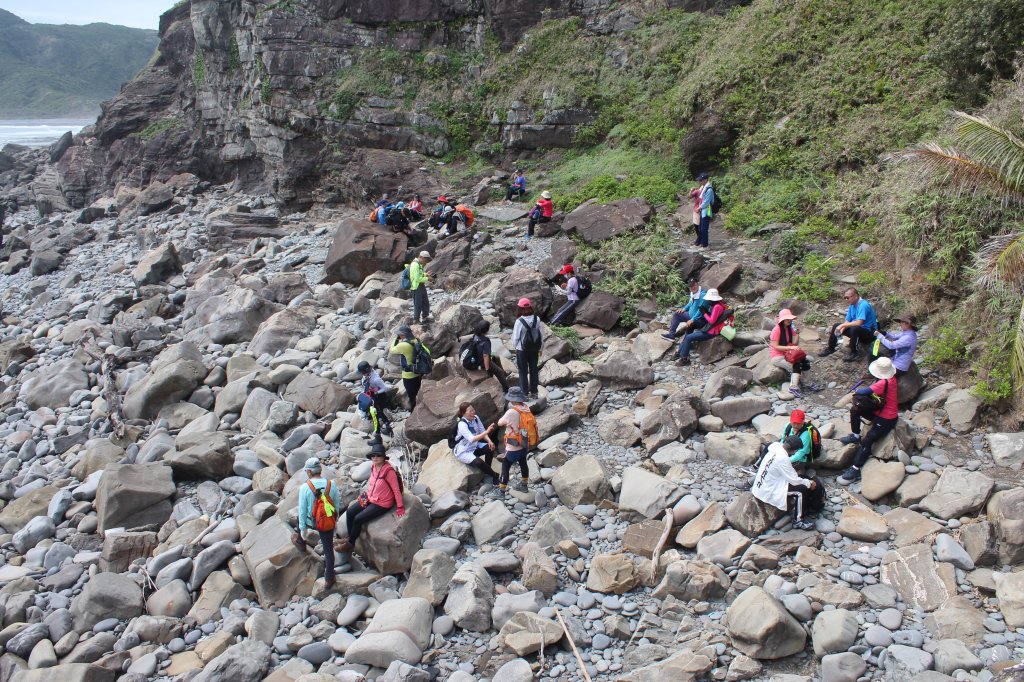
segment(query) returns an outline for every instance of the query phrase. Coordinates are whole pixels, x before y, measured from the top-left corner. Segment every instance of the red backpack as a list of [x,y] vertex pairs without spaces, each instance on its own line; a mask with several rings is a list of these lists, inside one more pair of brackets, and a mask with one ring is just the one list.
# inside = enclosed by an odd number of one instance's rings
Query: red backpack
[[337,511],[330,497],[331,481],[327,479],[325,489],[321,491],[316,488],[311,481],[306,481],[314,496],[312,513],[313,521],[313,527],[318,531],[326,532],[335,530],[337,516]]

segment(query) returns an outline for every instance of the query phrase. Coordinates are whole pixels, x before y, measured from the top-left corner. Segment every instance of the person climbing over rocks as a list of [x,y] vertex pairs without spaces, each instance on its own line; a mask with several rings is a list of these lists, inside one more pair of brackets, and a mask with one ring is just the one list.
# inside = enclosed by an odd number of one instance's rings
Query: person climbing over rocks
[[728,311],[717,289],[712,288],[707,291],[697,319],[693,322],[694,331],[685,334],[679,348],[677,365],[685,366],[691,363],[689,353],[693,344],[703,342],[721,334],[722,328],[732,320],[732,313]]
[[805,518],[809,499],[818,487],[817,481],[800,477],[792,465],[791,456],[802,447],[800,436],[790,436],[783,441],[770,444],[768,450],[755,475],[751,491],[755,498],[784,512],[792,508],[794,527],[801,530],[809,530],[814,528],[814,524]]
[[[871,454],[873,446],[880,441],[894,429],[898,420],[898,383],[895,378],[896,370],[889,358],[882,357],[869,364],[869,373],[879,380],[869,386],[856,389],[850,411],[850,423],[851,433],[839,441],[844,444],[860,444],[851,464],[836,481],[844,486],[861,479],[861,470]],[[866,435],[861,437],[862,420],[870,420],[871,425]]]
[[466,347],[468,352],[462,364],[466,369],[481,370],[493,376],[499,383],[504,391],[508,390],[507,374],[492,354],[492,344],[488,334],[491,324],[486,320],[481,320],[474,329],[474,333]]
[[420,340],[415,337],[411,328],[407,325],[401,325],[396,331],[396,337],[389,350],[390,354],[401,355],[402,381],[410,402],[410,413],[415,409],[417,396],[422,383],[422,375],[415,372],[415,356],[418,348],[422,347],[429,354],[429,350]]
[[702,288],[697,277],[693,276],[688,279],[689,297],[687,302],[684,306],[674,309],[667,333],[662,334],[663,338],[674,341],[679,334],[683,333],[691,328],[690,322],[698,316],[706,294]]
[[[891,361],[896,370],[896,377],[902,376],[909,370],[912,363],[918,339],[917,334],[916,318],[908,313],[895,318],[902,328],[898,332],[883,332],[876,330],[874,336],[879,344],[890,351],[894,352]],[[879,355],[872,353],[876,358]]]
[[777,317],[776,324],[769,335],[769,356],[771,364],[784,370],[790,374],[790,382],[789,393],[798,398],[803,397],[800,387],[801,374],[810,368],[806,353],[799,345],[799,329],[794,325],[797,318],[789,308],[781,310]]
[[454,454],[459,461],[482,471],[486,477],[490,477],[491,481],[496,487],[499,483],[499,477],[491,467],[496,447],[490,436],[496,428],[495,424],[491,424],[485,428],[473,405],[468,402],[462,402],[458,410],[459,419],[456,432]]
[[541,330],[539,317],[534,313],[531,299],[523,297],[518,300],[517,307],[517,318],[513,326],[512,343],[516,353],[516,359],[519,376],[520,390],[531,399],[537,399],[539,388],[539,359],[543,344],[543,335]]
[[519,463],[521,474],[520,481],[514,486],[517,491],[528,491],[529,475],[527,457],[530,447],[536,444],[537,436],[536,420],[526,403],[527,397],[521,389],[513,386],[504,397],[510,404],[508,411],[498,420],[498,426],[505,428],[504,441],[505,452],[498,457],[501,462],[501,470],[497,495],[502,498],[506,493],[513,464]]
[[549,320],[549,325],[561,325],[565,323],[573,313],[580,302],[580,284],[572,265],[567,265],[562,269],[562,273],[566,279],[557,285],[564,290],[567,297],[567,301]]
[[420,322],[427,323],[430,317],[430,305],[427,285],[431,279],[425,272],[425,266],[433,258],[429,252],[424,250],[411,262],[409,270],[410,288],[412,292],[413,318],[413,324]]
[[873,340],[874,332],[877,328],[877,318],[872,305],[860,296],[856,288],[851,287],[844,291],[843,296],[848,305],[847,311],[844,322],[835,324],[829,332],[826,350],[820,353],[819,357],[827,357],[836,351],[840,336],[845,336],[849,338],[849,345],[848,354],[842,359],[846,362],[852,362],[858,359],[861,342],[869,342]]
[[307,476],[307,482],[299,488],[298,529],[292,536],[292,542],[302,550],[307,546],[304,537],[307,529],[316,531],[319,536],[324,557],[324,576],[326,587],[331,589],[335,582],[335,559],[334,548],[335,532],[340,506],[338,490],[331,480],[321,477],[322,466],[318,458],[312,457],[305,462],[304,469]]
[[358,364],[357,369],[361,376],[362,392],[358,398],[359,409],[373,422],[373,434],[392,435],[393,430],[386,410],[391,408],[388,395],[389,387],[381,378],[378,372],[365,360]]
[[394,507],[397,517],[402,517],[405,513],[402,492],[397,473],[388,460],[384,444],[374,443],[367,457],[372,463],[371,473],[366,488],[348,508],[346,514],[347,539],[341,540],[335,547],[339,552],[351,552],[364,527],[372,521],[384,515]]
[[528,226],[527,239],[531,239],[534,235],[534,229],[536,224],[550,222],[553,215],[553,204],[550,191],[545,190],[541,194],[541,196],[528,214],[529,219]]
[[513,197],[521,197],[526,194],[526,179],[522,168],[517,168],[507,189],[505,197],[505,203],[511,203]]

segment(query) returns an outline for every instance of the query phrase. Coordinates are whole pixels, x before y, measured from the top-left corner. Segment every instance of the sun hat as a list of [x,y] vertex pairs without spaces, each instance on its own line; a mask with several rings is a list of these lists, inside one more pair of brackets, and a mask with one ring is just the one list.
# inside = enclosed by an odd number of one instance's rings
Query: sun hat
[[523,308],[532,307],[532,303],[530,299],[525,297],[523,297],[518,300],[517,305],[519,308]]
[[518,403],[524,403],[528,400],[526,394],[518,387],[511,387],[504,396],[509,402]]
[[704,172],[702,172],[696,176],[696,180],[699,180],[697,181],[708,179],[709,177],[708,173]]
[[791,412],[790,417],[790,424],[803,424],[805,420],[806,416],[805,411],[798,409],[796,409]]
[[437,201],[441,203],[445,203],[449,200],[448,199],[446,195],[441,195],[437,197]]
[[317,457],[311,457],[306,460],[304,467],[305,470],[316,473],[319,473],[322,469],[320,461]]
[[904,314],[895,318],[897,322],[906,322],[915,330],[917,329],[916,318],[913,314]]
[[891,360],[886,357],[880,357],[871,363],[868,368],[870,374],[875,377],[881,379],[890,379],[896,375],[896,369],[892,364]]
[[371,451],[365,456],[369,459],[375,456],[379,456],[386,457],[387,455],[386,450],[383,444],[379,442],[375,442],[371,447]]
[[428,259],[432,259],[432,255],[428,251],[424,250],[419,253],[419,257]]
[[546,190],[541,193],[541,197],[547,199],[551,199],[551,192]]
[[782,309],[778,314],[777,319],[777,323],[787,320],[793,320],[797,319],[790,309]]
[[412,329],[407,325],[402,325],[397,328],[396,333],[407,338],[411,338],[413,335]]
[[712,289],[708,289],[704,297],[706,301],[719,301],[723,300],[719,293],[717,289],[713,288]]

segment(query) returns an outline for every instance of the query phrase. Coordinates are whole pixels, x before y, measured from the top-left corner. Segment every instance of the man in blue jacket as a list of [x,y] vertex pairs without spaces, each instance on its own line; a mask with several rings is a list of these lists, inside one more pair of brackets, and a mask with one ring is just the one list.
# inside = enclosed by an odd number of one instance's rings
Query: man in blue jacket
[[[705,292],[700,285],[698,277],[694,276],[688,280],[689,290],[689,298],[686,305],[673,311],[668,332],[661,335],[666,339],[675,340],[676,336],[690,326],[689,322],[698,316],[705,296]],[[683,325],[682,331],[679,326]]]
[[861,341],[866,345],[874,341],[874,333],[878,327],[876,315],[872,305],[860,296],[856,288],[850,287],[842,295],[849,306],[844,321],[833,326],[829,334],[826,350],[821,353],[819,357],[825,357],[835,352],[841,335],[849,338],[849,353],[842,359],[846,362],[852,362],[858,359]]
[[698,228],[698,235],[694,245],[700,248],[709,246],[709,231],[710,223],[713,217],[713,208],[715,197],[714,190],[707,173],[700,173],[696,178],[700,183],[700,206],[699,211],[700,222]]

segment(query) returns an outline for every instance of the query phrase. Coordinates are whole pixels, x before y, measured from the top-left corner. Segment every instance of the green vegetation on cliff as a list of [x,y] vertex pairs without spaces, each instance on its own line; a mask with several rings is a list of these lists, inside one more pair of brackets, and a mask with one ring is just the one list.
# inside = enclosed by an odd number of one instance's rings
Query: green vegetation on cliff
[[31,24],[4,10],[0,10],[0,90],[0,118],[88,116],[98,113],[100,103],[116,94],[122,85],[147,63],[158,43],[157,32],[98,23],[83,26]]

